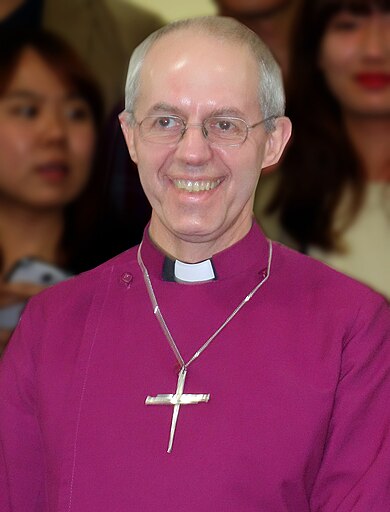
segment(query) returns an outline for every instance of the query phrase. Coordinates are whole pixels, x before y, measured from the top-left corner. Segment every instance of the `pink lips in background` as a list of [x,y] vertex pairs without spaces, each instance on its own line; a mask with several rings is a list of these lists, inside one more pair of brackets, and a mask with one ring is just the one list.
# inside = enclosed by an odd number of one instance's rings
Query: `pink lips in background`
[[382,73],[359,73],[355,78],[358,83],[363,87],[368,89],[377,90],[385,88],[390,86],[390,74]]
[[58,162],[51,162],[39,166],[36,168],[39,175],[43,177],[47,182],[54,183],[59,183],[64,180],[68,173],[68,167],[66,164]]

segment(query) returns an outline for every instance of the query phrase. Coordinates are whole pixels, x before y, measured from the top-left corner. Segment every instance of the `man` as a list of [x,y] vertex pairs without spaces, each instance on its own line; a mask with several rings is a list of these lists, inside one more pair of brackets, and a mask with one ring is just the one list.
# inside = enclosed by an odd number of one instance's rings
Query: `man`
[[31,301],[5,354],[0,376],[0,487],[6,512],[44,511],[71,512],[186,510],[200,512],[331,511],[386,512],[390,503],[390,440],[389,311],[384,299],[360,284],[308,258],[267,240],[252,220],[253,194],[262,168],[277,161],[290,135],[290,121],[283,116],[283,95],[280,73],[271,55],[254,34],[235,20],[212,17],[175,22],[149,37],[135,52],[130,64],[122,126],[132,159],[138,164],[141,180],[153,210],[142,244],[98,268],[50,289]]
[[291,39],[294,22],[298,10],[301,4],[301,0],[215,0],[220,15],[230,16],[235,18],[257,33],[272,51],[282,69],[285,81],[288,77],[289,65],[289,56],[291,44]]
[[122,98],[129,54],[147,35],[163,25],[163,21],[153,13],[131,4],[125,0],[0,0],[0,33],[7,30],[14,31],[23,28],[43,27],[63,37],[79,54],[89,66],[96,77],[104,94],[106,112],[109,113]]
[[[144,229],[150,217],[150,206],[140,185],[138,175],[131,161],[124,141],[117,122],[117,114],[115,110],[106,128],[104,139],[106,144],[103,150],[103,167],[111,170],[104,216],[108,225],[115,224],[116,230],[114,238],[117,253],[128,247],[130,243],[137,244],[142,238]],[[219,14],[235,18],[256,32],[272,51],[282,69],[285,79],[287,75],[290,43],[292,27],[295,16],[300,4],[300,0],[216,0]],[[263,178],[263,184],[258,191],[258,203],[267,202],[269,197],[268,188],[274,186],[276,176],[272,173]],[[270,216],[268,214],[266,226],[273,235],[278,230],[269,224]],[[101,237],[106,237],[103,231]]]

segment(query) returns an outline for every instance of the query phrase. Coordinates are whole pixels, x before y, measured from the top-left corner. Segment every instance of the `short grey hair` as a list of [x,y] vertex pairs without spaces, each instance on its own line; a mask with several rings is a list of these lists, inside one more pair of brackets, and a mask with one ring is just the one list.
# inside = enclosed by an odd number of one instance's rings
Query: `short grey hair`
[[[258,92],[259,105],[264,119],[283,116],[285,111],[285,96],[280,68],[268,48],[253,31],[233,18],[218,16],[206,16],[179,20],[166,25],[151,34],[134,50],[129,63],[125,92],[125,111],[132,115],[132,121],[134,122],[133,115],[139,92],[141,71],[144,60],[149,51],[159,39],[172,32],[187,30],[192,30],[199,33],[203,33],[219,39],[238,43],[247,47],[258,63],[258,73],[259,77]],[[264,124],[267,131],[272,131],[274,127],[274,120],[272,119]]]

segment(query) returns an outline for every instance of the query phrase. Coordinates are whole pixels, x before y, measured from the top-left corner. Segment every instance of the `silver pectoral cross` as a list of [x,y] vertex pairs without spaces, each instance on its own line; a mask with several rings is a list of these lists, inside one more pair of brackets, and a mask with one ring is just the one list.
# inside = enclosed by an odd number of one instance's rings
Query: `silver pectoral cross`
[[159,394],[154,397],[148,395],[144,403],[147,405],[174,405],[171,425],[169,442],[167,452],[171,453],[180,406],[185,405],[198,404],[204,402],[209,402],[210,394],[183,394],[185,380],[187,372],[187,368],[183,366],[180,371],[178,377],[177,389],[175,394]]

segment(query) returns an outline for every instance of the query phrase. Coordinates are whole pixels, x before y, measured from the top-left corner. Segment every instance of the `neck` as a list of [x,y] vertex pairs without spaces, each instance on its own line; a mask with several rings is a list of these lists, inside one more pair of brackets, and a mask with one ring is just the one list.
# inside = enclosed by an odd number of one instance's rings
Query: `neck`
[[10,15],[26,1],[24,0],[0,0],[0,20],[4,20],[5,19]]
[[58,259],[59,253],[58,249],[63,231],[64,223],[63,216],[63,212],[59,210],[47,212],[27,211],[24,209],[10,206],[0,202],[0,233],[1,245],[2,273],[5,273],[20,259],[27,256],[33,256],[51,262],[56,263]]
[[229,231],[220,236],[213,234],[207,237],[203,236],[187,236],[189,235],[178,236],[167,230],[161,223],[153,211],[149,230],[149,234],[154,243],[158,246],[160,250],[172,259],[177,259],[186,263],[195,263],[209,259],[214,255],[226,249],[245,237],[251,228],[252,224],[252,218],[244,220],[230,229]]
[[390,147],[389,143],[390,123],[390,116],[376,117],[349,115],[344,117],[347,132],[351,140],[357,154],[363,165],[366,176],[369,181],[390,181]]

